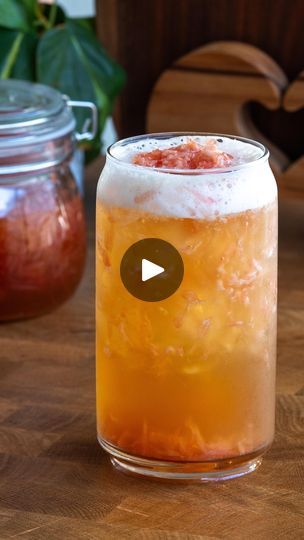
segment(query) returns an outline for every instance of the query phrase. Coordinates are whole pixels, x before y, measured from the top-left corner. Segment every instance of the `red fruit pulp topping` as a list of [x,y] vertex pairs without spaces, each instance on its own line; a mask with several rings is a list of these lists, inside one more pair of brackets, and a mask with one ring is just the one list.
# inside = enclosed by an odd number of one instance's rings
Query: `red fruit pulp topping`
[[208,139],[203,145],[193,140],[181,145],[164,149],[157,149],[147,152],[140,152],[133,157],[133,164],[149,167],[181,169],[197,169],[220,168],[229,166],[232,162],[233,156],[219,150],[216,140]]

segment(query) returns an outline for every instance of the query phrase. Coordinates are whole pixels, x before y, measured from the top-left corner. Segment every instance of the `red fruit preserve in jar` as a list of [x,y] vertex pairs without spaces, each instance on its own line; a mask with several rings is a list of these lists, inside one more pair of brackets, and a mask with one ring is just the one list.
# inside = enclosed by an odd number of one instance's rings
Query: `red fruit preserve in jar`
[[85,261],[86,245],[84,212],[82,202],[71,167],[75,148],[75,119],[67,102],[59,92],[45,86],[10,80],[0,82],[0,321],[36,316],[51,310],[66,300],[75,290],[82,276]]

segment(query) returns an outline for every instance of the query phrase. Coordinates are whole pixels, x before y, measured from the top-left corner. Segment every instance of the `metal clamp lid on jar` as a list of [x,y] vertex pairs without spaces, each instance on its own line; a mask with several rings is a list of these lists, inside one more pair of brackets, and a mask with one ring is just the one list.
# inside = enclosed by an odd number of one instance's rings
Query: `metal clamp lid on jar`
[[[63,161],[72,150],[73,144],[61,144],[57,143],[67,137],[78,142],[92,140],[95,136],[97,131],[98,115],[96,106],[90,101],[74,101],[67,96],[54,89],[44,85],[15,80],[0,81],[0,174],[12,174],[36,170],[41,170],[47,167],[53,166]],[[76,122],[72,108],[81,108],[89,111],[88,117],[84,119],[81,131],[76,131]],[[56,152],[52,152],[56,145]]]
[[66,101],[67,105],[72,108],[76,108],[89,109],[91,116],[84,121],[83,127],[81,132],[75,132],[76,140],[79,142],[84,140],[89,141],[93,140],[97,132],[98,120],[98,113],[97,108],[94,103],[89,101],[85,101],[71,100],[68,96],[64,95],[63,97]]

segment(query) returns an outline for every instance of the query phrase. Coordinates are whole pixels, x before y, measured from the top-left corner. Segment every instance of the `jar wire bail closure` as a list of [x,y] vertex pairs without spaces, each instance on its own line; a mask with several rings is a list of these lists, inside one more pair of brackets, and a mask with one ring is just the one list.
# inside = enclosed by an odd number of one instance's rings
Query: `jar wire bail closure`
[[78,108],[89,109],[91,113],[91,117],[86,119],[83,125],[82,132],[76,132],[75,135],[77,141],[79,142],[85,140],[89,141],[93,140],[96,135],[97,131],[98,121],[98,113],[97,108],[93,102],[87,101],[71,100],[67,95],[63,95],[63,98],[66,102],[68,106],[72,108]]

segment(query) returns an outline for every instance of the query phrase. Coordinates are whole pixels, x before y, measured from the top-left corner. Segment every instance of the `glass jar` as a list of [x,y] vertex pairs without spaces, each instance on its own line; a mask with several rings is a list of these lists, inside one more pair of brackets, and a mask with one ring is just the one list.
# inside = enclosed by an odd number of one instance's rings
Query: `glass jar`
[[[77,287],[83,272],[86,250],[85,223],[83,205],[71,168],[76,145],[75,119],[71,109],[72,103],[57,91],[43,85],[14,80],[0,81],[0,320],[12,320],[36,316],[52,310],[67,299]],[[96,111],[93,104],[84,102],[83,106],[91,108],[94,123],[96,119]],[[93,138],[94,125],[91,133],[83,133],[77,138]],[[76,101],[76,106],[82,105]]]

